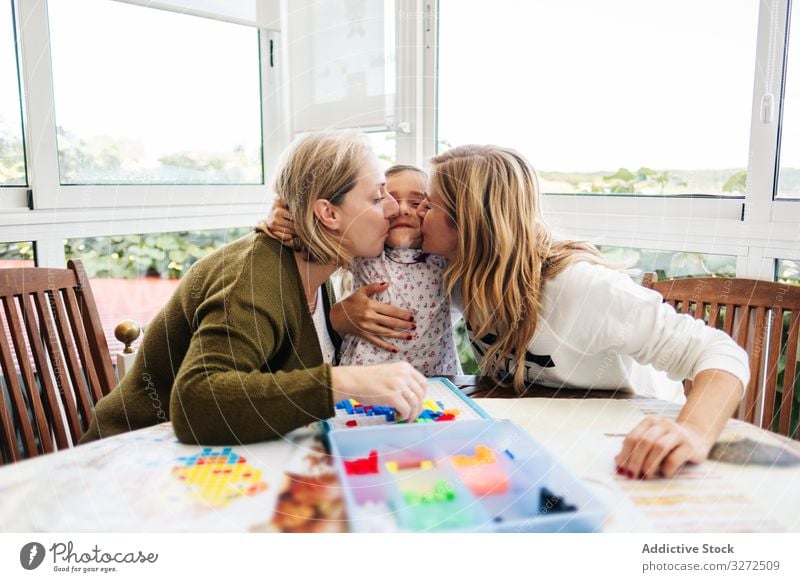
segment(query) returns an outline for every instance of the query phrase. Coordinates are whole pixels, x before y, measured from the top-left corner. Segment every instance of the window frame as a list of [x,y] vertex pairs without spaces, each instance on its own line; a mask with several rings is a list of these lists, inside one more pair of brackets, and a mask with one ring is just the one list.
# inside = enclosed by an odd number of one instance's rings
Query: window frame
[[30,183],[30,169],[28,163],[27,145],[28,137],[26,133],[25,111],[22,87],[22,65],[20,45],[21,45],[19,21],[19,11],[16,2],[11,2],[11,15],[14,32],[14,43],[17,74],[16,84],[18,105],[20,110],[20,121],[21,139],[23,150],[23,161],[25,172],[25,184],[20,184],[0,186],[0,211],[28,206]]
[[[776,199],[779,127],[783,95],[782,89],[786,68],[785,58],[790,0],[760,0],[751,113],[747,189],[744,197],[723,198],[620,195],[547,194],[542,197],[548,224],[565,234],[602,244],[737,255],[737,277],[773,279],[774,259],[800,255],[800,246],[796,226],[800,221],[800,201]],[[438,0],[409,0],[407,4],[425,7],[429,12],[431,22],[418,23],[425,41],[423,88],[418,106],[424,111],[437,112],[436,85],[438,77]],[[427,144],[425,159],[429,158],[436,142],[437,124],[434,114],[424,118],[423,135],[434,136]],[[773,111],[762,122],[762,95],[775,95]],[[800,43],[800,23],[794,23],[795,35]],[[398,78],[398,93],[402,89]]]
[[[135,0],[113,0],[142,5],[149,9],[164,10],[252,26],[259,36],[262,154],[264,185],[185,185],[137,184],[115,185],[64,185],[60,183],[54,111],[54,100],[47,3],[40,0],[15,0],[15,12],[19,46],[18,57],[23,107],[23,124],[28,187],[4,187],[0,199],[0,234],[4,240],[34,240],[37,251],[37,264],[41,266],[63,266],[65,262],[63,240],[68,238],[238,227],[255,223],[267,212],[273,197],[270,181],[280,154],[288,142],[285,106],[285,81],[283,74],[279,0],[257,0],[259,26],[197,11],[176,9],[167,5]],[[228,201],[235,191],[236,201]]]
[[[55,105],[50,40],[48,30],[47,3],[27,0],[19,0],[22,27],[21,51],[24,64],[25,97],[29,114],[30,149],[32,174],[36,179],[33,189],[33,206],[37,209],[92,208],[108,206],[108,201],[113,200],[113,208],[128,207],[189,205],[201,200],[206,205],[229,205],[224,195],[212,200],[212,195],[236,188],[237,203],[255,203],[264,199],[266,185],[190,185],[178,184],[72,185],[60,184],[55,118]],[[261,64],[261,77],[264,77],[264,61],[269,65],[268,38],[264,43],[263,34],[259,29],[259,60]],[[262,136],[269,105],[265,94],[262,100]],[[262,167],[266,166],[262,150]]]
[[[266,212],[273,196],[269,183],[280,154],[293,136],[288,96],[291,82],[285,62],[288,48],[280,30],[287,6],[279,0],[257,0],[260,42],[262,110],[262,155],[266,185],[165,185],[83,186],[61,185],[58,172],[53,93],[46,3],[39,0],[15,0],[28,187],[3,186],[0,201],[0,234],[4,240],[33,240],[37,246],[37,262],[43,266],[64,265],[63,238],[230,227],[255,222]],[[744,198],[663,197],[548,194],[543,198],[547,218],[556,230],[603,244],[737,255],[737,276],[771,279],[775,259],[800,258],[800,243],[796,226],[800,221],[800,200],[774,199],[777,183],[778,127],[780,122],[790,0],[762,0],[759,4],[758,36],[755,59],[747,190]],[[437,134],[438,0],[396,0],[396,122],[388,129],[396,131],[397,162],[425,166],[436,152]],[[233,19],[173,7],[148,0],[112,0],[244,24]],[[777,96],[771,121],[761,123],[761,99],[767,93]],[[225,201],[233,187],[238,195],[235,203]],[[800,23],[795,23],[795,35],[800,40]]]

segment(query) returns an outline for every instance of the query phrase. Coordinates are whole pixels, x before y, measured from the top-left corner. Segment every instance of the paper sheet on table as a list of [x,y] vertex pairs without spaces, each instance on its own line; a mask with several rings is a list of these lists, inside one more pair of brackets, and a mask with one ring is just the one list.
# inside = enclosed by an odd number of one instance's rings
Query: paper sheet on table
[[620,449],[624,436],[585,432],[582,436],[604,461],[606,467],[603,485],[617,491],[615,505],[610,512],[619,518],[613,529],[625,530],[625,524],[636,524],[636,530],[646,523],[645,530],[664,532],[777,532],[787,531],[784,525],[769,515],[758,499],[748,493],[746,482],[725,471],[716,462],[685,467],[670,479],[658,479],[643,481],[630,479],[616,475],[614,457]]
[[0,527],[4,531],[242,531],[251,525],[271,519],[286,460],[293,450],[289,441],[277,441],[232,447],[223,455],[224,447],[206,447],[180,444],[176,441],[170,425],[166,424],[73,448],[50,458],[42,457],[6,468],[0,481]]
[[[616,475],[614,457],[620,450],[625,436],[647,413],[675,418],[681,406],[650,399],[630,400],[588,399],[584,400],[526,398],[522,399],[482,399],[477,402],[493,417],[512,420],[530,433],[562,462],[586,482],[609,507],[613,516],[606,529],[612,531],[794,531],[800,529],[800,469],[752,467],[709,462],[684,469],[676,479],[641,482],[627,480]],[[769,441],[779,438],[740,421],[730,421],[720,438],[736,438],[742,434]]]

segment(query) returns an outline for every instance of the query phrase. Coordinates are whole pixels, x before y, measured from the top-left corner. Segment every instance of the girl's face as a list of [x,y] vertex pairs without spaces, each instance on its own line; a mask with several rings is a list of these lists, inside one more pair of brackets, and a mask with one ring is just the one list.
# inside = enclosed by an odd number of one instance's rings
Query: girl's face
[[459,248],[458,233],[453,220],[444,208],[439,193],[432,187],[427,198],[418,210],[418,216],[423,219],[422,225],[423,243],[422,249],[426,252],[438,255],[452,261],[459,256]]
[[355,187],[347,193],[338,208],[340,221],[339,228],[342,236],[341,243],[350,255],[357,257],[374,257],[380,255],[383,250],[389,228],[389,220],[397,215],[398,209],[397,201],[386,193],[385,178],[376,157],[372,155],[361,168]]
[[394,248],[411,248],[418,249],[422,247],[422,240],[421,221],[417,214],[417,209],[424,201],[427,188],[427,179],[421,173],[410,171],[404,171],[387,178],[386,188],[391,197],[396,201],[399,207],[399,214],[390,220],[390,231],[385,245]]

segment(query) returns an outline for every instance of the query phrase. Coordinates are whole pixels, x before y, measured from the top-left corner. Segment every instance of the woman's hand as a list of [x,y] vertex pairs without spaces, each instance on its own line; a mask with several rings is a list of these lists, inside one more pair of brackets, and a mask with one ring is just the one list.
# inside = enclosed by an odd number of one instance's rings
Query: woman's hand
[[384,338],[412,339],[408,331],[416,328],[414,321],[413,314],[393,306],[385,304],[371,298],[370,296],[386,290],[390,284],[384,282],[370,284],[360,288],[343,300],[333,305],[330,312],[331,324],[340,336],[351,335],[356,335],[387,351],[398,352],[397,348]]
[[295,235],[294,224],[292,218],[284,201],[278,198],[276,198],[268,216],[263,220],[259,222],[258,227],[270,236],[275,239],[290,245],[293,241]]
[[631,478],[648,479],[661,476],[668,478],[673,476],[685,463],[701,463],[706,459],[714,442],[713,438],[710,439],[707,431],[699,431],[687,424],[664,418],[648,416],[637,425],[625,439],[622,450],[615,458],[618,473]]
[[716,368],[700,371],[694,379],[691,392],[687,396],[687,400],[676,420],[653,417],[647,417],[637,425],[625,439],[622,451],[616,456],[617,472],[632,478],[652,478],[661,475],[670,478],[686,463],[701,463],[707,458],[712,446],[737,407],[744,392],[742,381],[731,373]]
[[387,406],[396,409],[399,420],[414,421],[421,412],[427,389],[427,379],[407,362],[398,362],[388,364],[369,366],[348,366],[332,368],[332,383],[333,397],[335,402],[351,398],[368,405]]

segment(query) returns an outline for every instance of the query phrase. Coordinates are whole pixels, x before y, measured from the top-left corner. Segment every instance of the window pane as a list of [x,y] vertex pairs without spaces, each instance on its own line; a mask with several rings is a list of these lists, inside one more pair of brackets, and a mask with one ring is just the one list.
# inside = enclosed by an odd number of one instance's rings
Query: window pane
[[757,0],[658,0],[643,2],[636,0],[573,0],[569,2],[496,0],[489,11],[483,0],[440,0],[438,137],[440,144],[491,143],[517,148],[539,169],[543,191],[555,192],[743,195],[747,168],[758,12]]
[[602,245],[598,247],[608,261],[613,264],[632,271],[631,275],[634,280],[641,284],[643,274],[649,272],[655,272],[659,280],[698,277],[716,276],[721,277],[734,277],[736,273],[736,257],[729,255],[720,255],[686,252],[666,251]]
[[253,28],[104,0],[64,0],[49,3],[59,162],[62,184],[144,183],[229,184],[262,183],[260,89],[258,31]]
[[353,1],[349,0],[293,0],[287,14],[285,32],[290,49],[288,54],[291,73],[291,103],[293,127],[297,133],[337,128],[387,128],[394,116],[395,90],[395,19],[394,0]]
[[786,75],[784,80],[785,92],[782,116],[779,171],[779,178],[777,192],[777,198],[800,198],[800,2],[794,1],[791,5],[791,11]]
[[131,319],[146,326],[165,304],[176,288],[181,277],[193,263],[218,248],[250,232],[251,228],[241,228],[201,231],[68,239],[64,241],[66,259],[79,258],[84,263],[96,301],[108,342],[113,352],[119,344],[113,334],[114,327],[122,320]]
[[370,140],[373,149],[384,167],[388,167],[396,162],[396,133],[393,131],[388,131],[384,132],[372,132],[367,134]]
[[0,4],[0,186],[25,186],[27,181],[24,152],[17,55],[15,39],[15,28],[11,2],[6,1]]
[[33,242],[5,242],[0,244],[0,268],[31,267],[35,267],[35,250]]
[[777,260],[777,273],[776,280],[780,282],[785,283],[800,285],[800,261],[794,260]]

